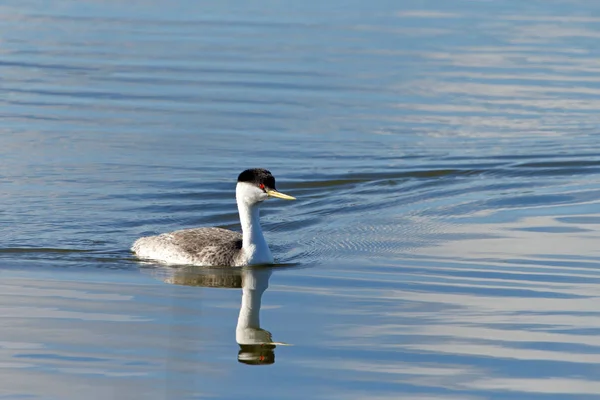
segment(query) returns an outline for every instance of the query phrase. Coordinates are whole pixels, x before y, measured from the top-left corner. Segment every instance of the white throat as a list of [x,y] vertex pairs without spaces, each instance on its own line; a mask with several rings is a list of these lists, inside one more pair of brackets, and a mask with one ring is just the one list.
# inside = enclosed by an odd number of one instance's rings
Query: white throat
[[236,191],[236,198],[239,214],[243,237],[242,251],[243,255],[242,265],[263,264],[273,263],[273,259],[269,248],[264,237],[260,223],[260,201],[258,201],[259,196],[262,195],[262,191],[252,185],[243,182],[237,184]]

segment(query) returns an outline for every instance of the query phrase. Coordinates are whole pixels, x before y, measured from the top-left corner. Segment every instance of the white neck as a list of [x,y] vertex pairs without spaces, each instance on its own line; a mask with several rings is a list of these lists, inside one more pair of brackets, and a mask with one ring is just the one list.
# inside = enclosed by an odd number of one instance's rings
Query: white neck
[[242,202],[238,202],[238,208],[243,237],[243,248],[248,249],[252,246],[265,241],[260,224],[259,206],[258,204],[252,205]]
[[273,259],[270,251],[263,234],[260,223],[260,216],[259,212],[260,202],[252,202],[250,197],[254,188],[244,184],[238,184],[236,191],[236,197],[243,237],[242,250],[246,259],[243,264],[255,264],[272,263]]

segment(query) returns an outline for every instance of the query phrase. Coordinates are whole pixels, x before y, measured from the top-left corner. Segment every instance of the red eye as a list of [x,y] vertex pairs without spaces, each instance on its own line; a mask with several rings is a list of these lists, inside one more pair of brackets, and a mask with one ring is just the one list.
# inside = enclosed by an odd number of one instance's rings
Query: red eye
[[264,191],[265,185],[261,183],[259,186],[261,190],[262,188]]

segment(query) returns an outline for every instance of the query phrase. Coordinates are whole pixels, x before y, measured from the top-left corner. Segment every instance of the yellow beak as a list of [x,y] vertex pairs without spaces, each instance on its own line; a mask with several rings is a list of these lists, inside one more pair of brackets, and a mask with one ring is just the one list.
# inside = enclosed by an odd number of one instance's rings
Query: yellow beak
[[270,197],[274,197],[286,200],[296,200],[296,198],[279,192],[275,190],[269,189],[268,188],[266,192]]

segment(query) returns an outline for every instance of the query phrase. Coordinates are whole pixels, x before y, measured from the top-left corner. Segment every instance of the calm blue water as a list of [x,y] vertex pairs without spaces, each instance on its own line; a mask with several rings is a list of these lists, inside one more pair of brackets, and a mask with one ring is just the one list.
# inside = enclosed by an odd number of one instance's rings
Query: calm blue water
[[[413,399],[421,400],[506,399],[597,399],[600,395],[600,147],[600,3],[579,1],[426,1],[314,2],[78,1],[7,0],[0,7],[0,294],[0,399]],[[207,225],[239,229],[233,193],[236,175],[247,167],[268,167],[278,179],[278,188],[298,198],[297,202],[269,201],[263,208],[263,227],[280,266],[267,269],[228,269],[176,268],[137,262],[128,249],[137,236]],[[255,344],[271,334],[276,348]]]

